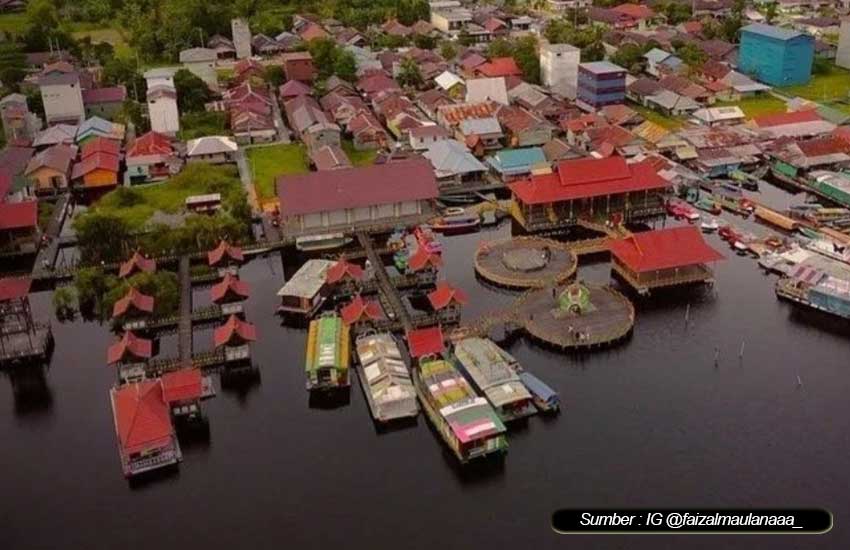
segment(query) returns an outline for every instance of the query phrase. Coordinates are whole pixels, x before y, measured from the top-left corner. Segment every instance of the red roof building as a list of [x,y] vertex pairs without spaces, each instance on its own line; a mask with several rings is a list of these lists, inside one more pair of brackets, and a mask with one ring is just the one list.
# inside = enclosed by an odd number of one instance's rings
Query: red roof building
[[316,75],[312,55],[308,52],[293,52],[282,54],[281,59],[284,73],[288,81],[312,82]]
[[129,259],[120,266],[119,273],[119,278],[126,278],[140,272],[152,273],[156,271],[156,264],[155,260],[146,258],[136,250],[130,259]]
[[80,157],[83,160],[92,155],[97,154],[102,154],[111,155],[117,158],[120,154],[121,147],[118,141],[102,137],[97,137],[84,143],[81,148]]
[[37,201],[27,201],[12,203],[8,203],[0,201],[0,231],[6,231],[29,230],[34,229],[37,225],[38,212]]
[[444,339],[441,327],[438,325],[432,327],[407,331],[406,337],[411,357],[415,359],[431,355],[440,355],[445,349]]
[[139,157],[146,156],[169,155],[173,154],[173,148],[169,139],[165,135],[150,131],[135,139],[132,143],[127,152],[127,157]]
[[428,299],[433,309],[436,311],[442,310],[454,306],[462,306],[468,303],[469,299],[467,293],[461,289],[455,287],[445,281],[440,281],[437,285],[435,290],[428,294]]
[[135,336],[132,332],[128,331],[123,334],[121,339],[110,346],[107,353],[108,364],[110,365],[121,362],[140,362],[153,357],[153,341]]
[[303,95],[312,95],[312,89],[306,84],[297,80],[289,80],[278,88],[278,97],[284,102],[289,99]]
[[408,262],[408,266],[411,271],[416,272],[426,269],[438,270],[443,264],[441,255],[429,252],[425,247],[419,246],[415,254],[411,256]]
[[186,368],[164,374],[161,379],[164,400],[170,404],[188,402],[200,400],[203,392],[202,374],[199,368]]
[[119,318],[126,316],[135,316],[152,314],[154,310],[154,297],[143,294],[131,286],[126,295],[114,303],[112,317]]
[[367,300],[358,294],[352,301],[344,306],[340,310],[341,318],[346,325],[352,325],[357,323],[383,319],[384,315],[383,309],[380,303],[376,300]]
[[348,262],[344,259],[340,259],[328,269],[325,275],[327,284],[335,284],[346,280],[357,281],[362,280],[364,273],[363,268],[358,265]]
[[208,265],[215,267],[219,267],[231,264],[240,264],[244,262],[244,252],[239,248],[231,245],[223,239],[216,248],[208,253]]
[[111,389],[110,394],[116,431],[124,473],[129,476],[159,467],[177,463],[181,457],[170,414],[169,407],[164,398],[161,381],[156,379]]
[[617,13],[628,16],[637,21],[641,20],[650,19],[655,15],[654,11],[646,5],[638,4],[625,3],[614,7],[610,9]]
[[257,331],[253,324],[241,320],[234,315],[231,315],[227,322],[214,330],[214,344],[216,348],[224,346],[239,346],[257,340]]
[[475,73],[481,76],[490,78],[514,76],[522,76],[523,72],[512,57],[492,58],[489,62],[480,65],[475,68]]
[[618,218],[625,221],[650,218],[664,214],[664,193],[670,184],[658,174],[652,163],[644,161],[628,164],[619,155],[600,159],[592,158],[560,161],[556,173],[532,176],[528,179],[509,184],[516,207],[513,211],[517,221],[527,229],[540,229],[574,224],[579,218],[597,218],[604,217],[612,220]]
[[226,273],[222,281],[218,283],[211,288],[211,298],[214,303],[220,304],[236,302],[246,300],[250,295],[250,289],[249,285],[230,273]]
[[705,265],[723,259],[722,255],[705,242],[699,229],[693,226],[683,226],[639,233],[614,241],[610,245],[615,272],[631,286],[640,292],[645,293],[654,288],[701,282],[710,282],[713,278],[713,272]]
[[823,120],[816,110],[807,110],[768,114],[759,116],[753,117],[752,121],[754,125],[760,128],[766,128],[790,124],[796,124],[808,122],[814,122]]

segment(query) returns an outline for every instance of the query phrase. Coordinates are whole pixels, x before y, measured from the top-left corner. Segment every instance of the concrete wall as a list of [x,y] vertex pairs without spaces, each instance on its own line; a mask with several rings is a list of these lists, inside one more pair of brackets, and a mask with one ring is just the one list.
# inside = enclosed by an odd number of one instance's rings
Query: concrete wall
[[41,87],[41,94],[48,126],[55,121],[64,121],[76,119],[78,123],[83,121],[85,117],[85,109],[79,82],[67,85],[50,85]]
[[562,44],[550,44],[543,41],[540,48],[540,57],[541,77],[543,85],[550,87],[557,93],[575,99],[578,75],[578,66],[580,62],[580,50],[570,45]]
[[836,55],[836,63],[838,66],[850,69],[850,18],[841,20],[839,36],[839,42]]
[[808,35],[803,35],[787,40],[781,40],[763,35],[744,31],[742,37],[738,59],[739,71],[771,86],[787,86],[807,83],[810,79],[814,54],[814,38]]

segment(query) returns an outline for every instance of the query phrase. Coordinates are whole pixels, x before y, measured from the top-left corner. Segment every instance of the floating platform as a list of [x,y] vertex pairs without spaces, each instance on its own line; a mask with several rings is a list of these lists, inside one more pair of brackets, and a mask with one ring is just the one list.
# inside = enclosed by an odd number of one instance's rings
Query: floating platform
[[589,349],[615,343],[629,335],[634,325],[635,311],[631,302],[622,294],[610,287],[574,283],[570,285],[556,287],[555,298],[551,288],[543,289],[527,294],[518,306],[519,313],[524,322],[525,330],[532,339],[559,349]]
[[[49,358],[53,348],[53,336],[50,326],[46,324],[36,324],[29,330],[22,330],[0,334],[0,367],[20,363],[44,361]],[[4,330],[0,326],[0,331]]]
[[548,239],[536,237],[517,237],[493,243],[482,243],[476,252],[474,263],[476,273],[483,279],[498,286],[517,289],[538,288],[564,283],[575,274],[577,267],[577,257],[571,250],[568,244]]

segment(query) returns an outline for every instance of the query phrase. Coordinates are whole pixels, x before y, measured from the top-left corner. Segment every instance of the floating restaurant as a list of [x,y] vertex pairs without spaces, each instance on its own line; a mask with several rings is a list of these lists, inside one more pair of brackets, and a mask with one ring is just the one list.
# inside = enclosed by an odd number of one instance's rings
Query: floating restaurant
[[309,391],[324,391],[350,387],[350,382],[349,368],[350,364],[350,334],[348,326],[343,322],[341,317],[334,315],[326,315],[318,319],[311,321],[308,333],[305,366],[307,378],[306,386]]
[[502,421],[507,422],[535,414],[532,396],[522,382],[518,375],[518,364],[514,358],[490,340],[482,338],[467,338],[454,343],[454,353],[462,369],[469,377],[478,391],[483,394],[494,408]]
[[591,219],[630,222],[660,218],[665,214],[664,194],[671,185],[659,175],[652,162],[644,161],[629,164],[621,157],[615,156],[601,159],[588,159],[566,160],[559,162],[556,173],[539,175],[509,184],[513,199],[512,214],[516,222],[529,232],[549,230],[574,226],[582,219]]
[[411,378],[408,365],[395,337],[389,333],[363,335],[355,342],[359,362],[357,366],[358,376],[375,422],[384,423],[399,419],[417,417],[419,409],[416,394]]
[[614,273],[640,294],[646,294],[655,289],[686,284],[701,283],[712,283],[714,275],[708,264],[721,260],[723,256],[705,242],[699,229],[693,226],[684,226],[634,234],[610,243]]
[[326,273],[335,263],[329,260],[315,259],[307,261],[277,293],[281,301],[278,312],[284,314],[293,314],[305,317],[312,317],[321,308],[329,293],[326,283]]

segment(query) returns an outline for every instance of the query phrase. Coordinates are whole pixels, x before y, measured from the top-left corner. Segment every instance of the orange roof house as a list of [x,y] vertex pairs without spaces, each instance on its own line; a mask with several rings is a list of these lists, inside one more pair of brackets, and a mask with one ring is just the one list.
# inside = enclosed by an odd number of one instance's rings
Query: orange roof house
[[467,293],[461,289],[457,288],[445,281],[441,281],[437,285],[435,290],[428,294],[428,299],[433,309],[437,311],[453,306],[461,306],[466,304],[469,300]]
[[129,259],[120,266],[119,273],[119,278],[126,278],[140,272],[152,273],[156,271],[156,264],[155,260],[146,258],[137,251]]
[[240,264],[244,262],[244,252],[239,248],[231,245],[223,239],[216,248],[208,253],[208,265],[215,267],[219,267],[231,264]]
[[115,318],[121,318],[127,316],[135,316],[152,314],[154,310],[154,298],[143,294],[131,286],[126,295],[114,303],[112,317]]
[[345,280],[358,281],[362,280],[364,273],[363,268],[358,265],[348,262],[344,259],[340,259],[327,270],[325,275],[327,284],[335,284]]
[[110,346],[107,353],[108,364],[114,364],[120,362],[143,361],[153,356],[153,341],[135,336],[132,332],[128,331],[123,334],[121,339]]
[[257,337],[257,331],[253,324],[241,320],[234,315],[231,315],[227,322],[214,330],[214,344],[216,348],[224,346],[237,346],[256,341]]
[[218,283],[211,288],[211,298],[214,303],[219,304],[229,303],[241,301],[247,299],[250,295],[250,288],[248,284],[242,281],[237,277],[227,272],[222,281]]
[[431,253],[424,247],[419,247],[414,255],[410,257],[408,264],[409,269],[414,272],[421,271],[425,269],[439,269],[442,265],[442,257],[438,254]]
[[476,74],[485,77],[493,78],[497,77],[520,76],[523,74],[521,69],[512,57],[492,58],[489,62],[478,66],[474,70]]
[[170,404],[187,402],[199,400],[202,396],[203,388],[201,371],[197,368],[186,368],[164,374],[161,379],[164,400]]
[[115,427],[124,474],[129,477],[152,469],[177,463],[181,457],[168,405],[164,398],[161,380],[155,379],[111,389],[110,394]]
[[384,319],[384,315],[383,308],[377,300],[367,300],[358,294],[352,301],[341,308],[340,312],[343,322],[347,325],[352,325],[359,322]]

